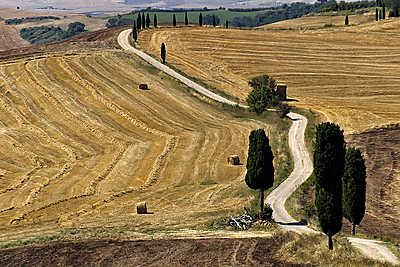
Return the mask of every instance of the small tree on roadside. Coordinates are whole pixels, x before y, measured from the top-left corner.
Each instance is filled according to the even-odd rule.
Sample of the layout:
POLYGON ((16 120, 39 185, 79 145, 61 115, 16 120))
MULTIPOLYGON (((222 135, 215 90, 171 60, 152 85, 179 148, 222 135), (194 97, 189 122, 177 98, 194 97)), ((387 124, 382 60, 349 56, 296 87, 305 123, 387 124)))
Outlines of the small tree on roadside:
POLYGON ((375 18, 377 22, 379 19, 379 12, 377 7, 376 9, 376 13, 375 18))
POLYGON ((150 24, 151 22, 149 13, 147 13, 146 18, 146 27, 149 28, 150 28, 150 24))
POLYGON ((132 37, 135 42, 137 41, 138 35, 137 28, 135 20, 134 23, 132 31, 132 37))
POLYGON ((189 13, 185 12, 185 24, 186 26, 189 25, 188 14, 189 13))
POLYGON ((383 2, 382 9, 382 19, 386 19, 386 8, 384 3, 383 2))
POLYGON ((154 13, 153 24, 156 29, 158 26, 158 21, 156 13, 155 15, 154 13))
POLYGON ((201 12, 199 15, 199 25, 200 27, 203 26, 203 17, 201 12))
POLYGON ((345 25, 348 26, 349 24, 349 18, 347 14, 345 17, 345 25))
POLYGON ((249 106, 249 110, 256 113, 258 115, 262 114, 268 107, 273 106, 279 103, 279 102, 274 94, 274 91, 276 87, 276 81, 272 78, 267 75, 263 75, 252 79, 249 84, 253 89, 248 96, 246 101, 249 106))
POLYGON ((251 132, 249 138, 249 146, 247 164, 247 171, 245 179, 246 184, 253 190, 260 190, 260 215, 262 216, 264 209, 264 191, 269 188, 273 186, 274 178, 273 153, 269 143, 269 140, 265 133, 264 129, 259 129, 251 132))
POLYGON ((173 26, 176 27, 177 23, 175 14, 173 14, 173 26))
POLYGON ((227 30, 229 27, 229 22, 230 21, 226 20, 225 27, 227 30))
POLYGON ((213 27, 216 27, 216 18, 214 14, 212 17, 212 23, 213 27))
POLYGON ((366 190, 366 170, 365 163, 360 150, 355 148, 350 148, 346 150, 345 163, 345 168, 343 178, 343 214, 345 218, 349 220, 352 224, 352 235, 355 235, 355 231, 356 225, 360 224, 364 216, 365 212, 366 190))
POLYGON ((164 43, 162 43, 161 46, 161 55, 162 63, 165 64, 166 64, 166 47, 164 43))
POLYGON ((146 22, 145 15, 146 14, 142 13, 142 20, 141 18, 142 24, 142 29, 145 29, 146 25, 146 22))
POLYGON ((341 230, 343 213, 342 212, 342 179, 344 171, 345 159, 345 144, 343 132, 338 125, 331 123, 322 123, 316 127, 316 138, 314 146, 314 169, 316 180, 315 202, 320 226, 322 230, 328 237, 328 246, 331 251, 333 248, 333 242, 332 237, 341 230))

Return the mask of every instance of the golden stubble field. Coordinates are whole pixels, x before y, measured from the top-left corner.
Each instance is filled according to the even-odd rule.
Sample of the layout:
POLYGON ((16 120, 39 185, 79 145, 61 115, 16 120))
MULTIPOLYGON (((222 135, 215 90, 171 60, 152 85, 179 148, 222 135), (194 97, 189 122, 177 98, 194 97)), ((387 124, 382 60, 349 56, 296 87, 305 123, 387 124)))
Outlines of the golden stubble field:
MULTIPOLYGON (((270 124, 242 117, 235 117, 221 108, 200 100, 189 93, 183 86, 127 53, 114 49, 106 49, 99 51, 45 54, 36 58, 27 56, 19 59, 6 59, 0 62, 0 240, 25 237, 54 231, 59 228, 129 226, 145 229, 176 227, 197 227, 217 218, 241 211, 254 196, 244 183, 245 165, 229 166, 225 159, 232 154, 238 154, 245 164, 248 145, 248 136, 251 130, 262 127, 269 131, 274 131, 270 124), (146 200, 153 215, 137 216, 135 204, 146 200), (138 91, 138 84, 149 83, 150 91, 138 91)), ((287 133, 282 131, 283 137, 277 137, 285 142, 287 133)), ((281 159, 277 150, 277 163, 281 159)))
MULTIPOLYGON (((140 47, 158 57, 160 44, 165 41, 167 48, 167 59, 169 63, 189 75, 201 80, 214 87, 245 100, 249 91, 248 80, 257 75, 267 73, 281 82, 288 83, 289 97, 298 100, 295 105, 305 108, 311 108, 324 114, 327 119, 337 122, 349 133, 400 121, 400 20, 388 20, 381 22, 366 23, 355 26, 326 28, 311 30, 284 30, 274 29, 242 30, 189 27, 185 28, 168 28, 144 31, 140 35, 140 47)), ((329 19, 321 16, 320 26, 329 19)), ((289 28, 293 27, 293 21, 287 21, 289 28)), ((284 21, 279 27, 284 27, 284 21)))

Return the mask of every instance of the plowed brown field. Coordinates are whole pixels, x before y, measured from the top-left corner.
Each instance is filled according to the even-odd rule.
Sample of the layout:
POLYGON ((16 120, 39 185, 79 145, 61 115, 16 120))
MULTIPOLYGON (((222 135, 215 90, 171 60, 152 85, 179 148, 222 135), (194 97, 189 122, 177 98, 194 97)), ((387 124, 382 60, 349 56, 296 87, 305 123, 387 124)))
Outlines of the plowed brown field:
POLYGON ((400 121, 400 92, 399 88, 400 76, 400 20, 389 20, 377 23, 367 23, 355 26, 303 31, 304 30, 241 30, 205 28, 167 28, 142 32, 140 36, 140 47, 158 57, 160 44, 165 41, 168 50, 167 61, 172 65, 184 72, 228 93, 239 97, 244 101, 249 91, 248 82, 249 78, 265 73, 269 74, 281 82, 287 83, 289 88, 289 97, 299 100, 296 105, 307 108, 312 108, 322 113, 330 120, 337 122, 349 132, 363 130, 376 126, 400 121))
MULTIPOLYGON (((115 49, 67 54, 45 54, 36 58, 4 59, 0 64, 0 239, 8 239, 52 230, 58 227, 103 226, 129 225, 141 229, 147 228, 186 227, 197 226, 221 216, 243 209, 254 196, 244 183, 245 165, 229 166, 226 162, 227 155, 239 154, 244 163, 246 159, 249 131, 262 126, 268 131, 275 131, 271 126, 261 122, 231 115, 222 109, 201 101, 194 97, 180 84, 129 54, 115 49), (146 200, 153 215, 136 216, 135 204, 146 200), (150 91, 137 90, 139 83, 149 83, 150 91)), ((282 148, 276 144, 277 162, 282 148)), ((285 143, 287 132, 282 132, 282 143, 285 143)))

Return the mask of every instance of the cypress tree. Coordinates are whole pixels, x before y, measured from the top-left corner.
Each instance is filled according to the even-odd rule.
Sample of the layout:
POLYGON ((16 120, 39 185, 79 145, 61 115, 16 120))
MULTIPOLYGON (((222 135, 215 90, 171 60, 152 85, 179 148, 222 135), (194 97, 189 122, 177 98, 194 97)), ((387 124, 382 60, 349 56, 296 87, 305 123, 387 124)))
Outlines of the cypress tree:
POLYGON ((173 25, 175 28, 177 24, 176 20, 176 17, 174 13, 173 16, 173 25))
POLYGON ((393 0, 392 3, 392 7, 393 17, 399 17, 399 11, 400 3, 399 3, 400 1, 398 0, 393 0))
POLYGON ((269 140, 265 133, 264 129, 259 129, 251 132, 249 139, 249 146, 247 164, 247 171, 245 179, 246 184, 252 189, 256 190, 259 189, 260 191, 260 211, 262 216, 264 209, 264 191, 272 186, 274 182, 274 173, 273 158, 274 158, 269 142, 269 140))
POLYGON ((185 24, 186 26, 189 25, 188 15, 186 11, 185 13, 185 24))
POLYGON ((162 63, 165 64, 166 62, 166 47, 164 43, 162 43, 161 46, 161 55, 162 63))
POLYGON ((142 29, 145 29, 146 25, 145 15, 143 11, 142 16, 142 20, 141 18, 142 24, 142 29))
POLYGON ((385 19, 386 17, 386 12, 385 5, 383 2, 382 11, 382 19, 385 19))
POLYGON ((214 14, 212 17, 213 28, 214 27, 216 27, 216 18, 214 14))
POLYGON ((201 12, 199 15, 199 25, 200 27, 203 26, 203 17, 201 12))
POLYGON ((132 31, 132 37, 135 42, 137 41, 138 36, 136 23, 134 20, 134 23, 132 31))
POLYGON ((382 13, 380 9, 379 11, 379 20, 383 19, 382 18, 382 13))
POLYGON ((226 20, 225 27, 227 30, 229 28, 229 24, 228 20, 226 20))
POLYGON ((149 13, 147 13, 146 20, 146 27, 149 28, 150 28, 150 24, 151 22, 149 13))
POLYGON ((317 211, 320 226, 322 230, 328 237, 328 246, 330 250, 333 249, 333 244, 332 237, 341 230, 343 213, 342 212, 342 179, 344 171, 345 159, 345 144, 343 132, 338 125, 331 123, 322 123, 316 127, 316 140, 314 146, 314 162, 316 182, 315 200, 315 204, 317 211))
POLYGON ((345 218, 349 220, 352 224, 352 235, 355 235, 355 227, 360 224, 364 216, 365 212, 366 190, 366 169, 363 157, 360 150, 355 148, 350 148, 346 150, 345 164, 345 168, 343 178, 343 214, 345 218))
POLYGON ((137 29, 140 30, 142 29, 141 16, 140 12, 138 15, 137 22, 137 29))
POLYGON ((379 19, 379 17, 378 8, 376 8, 376 16, 375 17, 377 22, 379 19))
POLYGON ((347 14, 345 17, 345 25, 348 26, 349 24, 349 19, 347 14))
POLYGON ((157 16, 158 15, 154 14, 153 24, 156 29, 158 27, 158 23, 157 16))

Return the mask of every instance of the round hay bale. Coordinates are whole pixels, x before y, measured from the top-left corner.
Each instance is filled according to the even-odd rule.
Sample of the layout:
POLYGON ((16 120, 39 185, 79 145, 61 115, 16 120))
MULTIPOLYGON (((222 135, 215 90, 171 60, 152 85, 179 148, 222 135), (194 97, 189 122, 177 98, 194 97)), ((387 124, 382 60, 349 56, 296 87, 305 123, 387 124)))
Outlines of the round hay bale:
POLYGON ((144 90, 148 90, 149 88, 147 84, 140 84, 139 87, 139 89, 144 90))
POLYGON ((147 206, 146 202, 140 202, 139 204, 138 202, 136 206, 137 210, 137 214, 145 214, 149 213, 147 211, 147 206))
POLYGON ((228 164, 233 165, 240 165, 240 159, 239 155, 233 155, 229 156, 227 160, 228 164))

